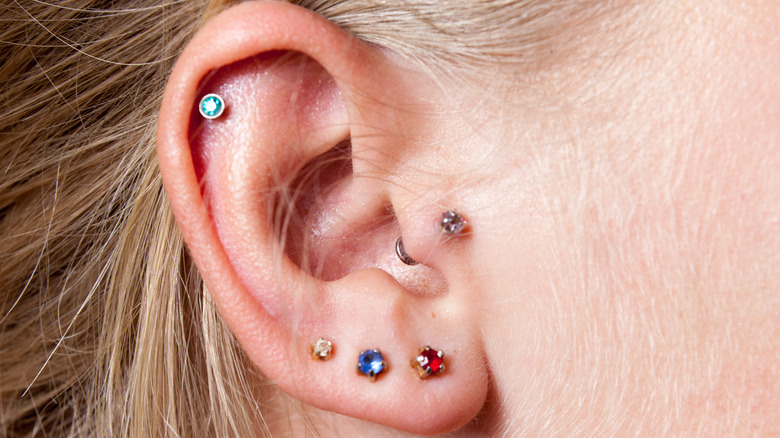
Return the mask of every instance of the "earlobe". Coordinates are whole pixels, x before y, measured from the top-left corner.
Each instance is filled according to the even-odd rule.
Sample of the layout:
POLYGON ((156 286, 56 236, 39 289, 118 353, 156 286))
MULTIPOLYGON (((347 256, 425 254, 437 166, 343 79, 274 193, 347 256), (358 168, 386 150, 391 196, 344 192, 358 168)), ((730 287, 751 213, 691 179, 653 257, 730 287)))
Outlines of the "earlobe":
MULTIPOLYGON (((329 279, 318 278, 289 257, 278 235, 299 230, 287 229, 279 216, 286 186, 298 180, 307 165, 335 151, 344 161, 357 151, 370 148, 371 129, 391 130, 393 126, 377 126, 362 116, 384 112, 368 106, 380 104, 392 86, 378 80, 385 65, 377 49, 368 46, 322 18, 302 8, 279 2, 246 2, 228 10, 211 20, 185 49, 172 74, 163 99, 158 132, 158 156, 165 187, 182 233, 220 312, 251 359, 280 388, 304 402, 321 408, 416 433, 442 433, 462 426, 477 414, 486 397, 487 383, 478 331, 467 322, 458 300, 436 300, 409 293, 386 271, 371 268, 370 260, 351 261, 350 257, 362 257, 367 241, 395 257, 394 245, 400 229, 386 213, 391 196, 383 180, 344 174, 338 195, 325 206, 338 210, 343 235, 357 249, 338 262, 369 268, 343 271, 329 279), (351 150, 339 146, 352 139, 351 150), (206 118, 197 108, 206 103, 206 118), (201 102, 209 94, 218 96, 211 101, 201 102)), ((318 197, 316 185, 301 185, 303 192, 292 195, 318 197)))

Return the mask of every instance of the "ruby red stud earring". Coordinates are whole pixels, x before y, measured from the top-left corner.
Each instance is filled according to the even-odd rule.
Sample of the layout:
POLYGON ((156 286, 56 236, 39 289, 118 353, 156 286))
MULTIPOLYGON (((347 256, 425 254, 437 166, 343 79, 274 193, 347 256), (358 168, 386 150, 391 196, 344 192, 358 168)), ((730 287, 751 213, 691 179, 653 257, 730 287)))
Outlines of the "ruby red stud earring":
POLYGON ((412 367, 417 371, 420 379, 425 379, 432 375, 437 375, 445 370, 445 366, 443 360, 444 353, 440 350, 433 349, 429 346, 426 346, 420 350, 416 358, 411 363, 412 367))

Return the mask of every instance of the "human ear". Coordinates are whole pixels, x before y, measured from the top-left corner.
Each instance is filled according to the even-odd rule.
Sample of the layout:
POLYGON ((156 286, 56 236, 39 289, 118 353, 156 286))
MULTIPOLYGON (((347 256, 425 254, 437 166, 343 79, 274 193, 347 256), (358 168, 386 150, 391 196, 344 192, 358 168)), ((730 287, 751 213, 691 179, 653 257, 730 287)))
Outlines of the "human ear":
POLYGON ((158 157, 166 191, 187 245, 221 314, 249 357, 270 380, 297 399, 316 407, 415 433, 432 434, 456 430, 477 415, 488 393, 484 359, 477 329, 460 302, 446 293, 429 295, 408 289, 386 271, 371 266, 378 252, 394 253, 394 239, 406 229, 421 236, 418 242, 425 242, 428 228, 398 223, 390 212, 404 207, 393 204, 389 182, 378 174, 377 160, 357 161, 353 157, 375 154, 386 159, 399 151, 383 150, 376 134, 396 130, 401 116, 387 109, 387 103, 406 94, 402 76, 379 49, 362 42, 311 11, 282 2, 246 2, 227 10, 208 22, 181 54, 167 85, 159 118, 158 157), (319 254, 337 269, 310 269, 282 243, 305 240, 304 229, 284 222, 285 195, 322 200, 312 214, 338 218, 339 245, 322 245, 319 254), (410 363, 426 344, 445 352, 446 372, 421 380, 410 363), (355 371, 360 351, 375 348, 382 351, 388 368, 373 383, 355 371), (319 184, 300 183, 296 190, 285 192, 287 185, 306 179, 306 170, 319 161, 340 181, 332 192, 321 193, 319 184), (217 119, 201 119, 196 109, 202 96, 214 91, 223 97, 227 110, 217 119), (309 345, 322 335, 336 345, 329 361, 312 361, 309 345), (328 168, 328 160, 347 164, 328 168))

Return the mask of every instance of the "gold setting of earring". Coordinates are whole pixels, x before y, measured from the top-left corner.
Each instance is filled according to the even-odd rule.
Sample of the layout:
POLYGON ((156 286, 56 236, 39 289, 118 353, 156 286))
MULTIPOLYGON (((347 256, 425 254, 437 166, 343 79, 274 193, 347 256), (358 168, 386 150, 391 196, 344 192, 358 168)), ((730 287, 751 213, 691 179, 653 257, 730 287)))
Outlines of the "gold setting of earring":
POLYGON ((445 371, 445 367, 443 358, 444 354, 441 350, 436 350, 428 346, 424 346, 419 352, 415 359, 411 363, 412 367, 417 371, 420 379, 425 379, 433 375, 437 375, 445 371))
POLYGON ((333 351, 333 345, 331 341, 321 337, 311 344, 310 349, 311 355, 314 360, 324 361, 329 359, 333 351))

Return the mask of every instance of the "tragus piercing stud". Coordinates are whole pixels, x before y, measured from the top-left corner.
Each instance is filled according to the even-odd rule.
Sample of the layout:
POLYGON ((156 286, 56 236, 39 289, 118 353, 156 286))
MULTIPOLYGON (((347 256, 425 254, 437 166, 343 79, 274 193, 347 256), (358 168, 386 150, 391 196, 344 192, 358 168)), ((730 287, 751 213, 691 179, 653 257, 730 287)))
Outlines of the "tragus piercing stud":
POLYGON ((399 237, 396 242, 396 246, 395 247, 397 255, 401 261, 407 265, 413 266, 418 264, 418 262, 412 258, 406 253, 402 238, 403 237, 399 237))
POLYGON ((439 228, 440 232, 446 235, 458 235, 462 233, 468 222, 458 213, 452 210, 442 213, 442 218, 439 224, 439 228))
POLYGON ((357 372, 368 377, 371 382, 374 382, 379 374, 386 370, 387 366, 382 354, 378 349, 373 349, 371 350, 365 350, 360 352, 357 365, 357 372))
POLYGON ((219 117, 224 112, 225 104, 221 96, 211 93, 202 98, 198 106, 200 114, 207 119, 214 119, 219 117))
POLYGON ((411 363, 412 367, 417 371, 420 379, 425 379, 432 375, 439 374, 445 370, 445 366, 443 362, 443 357, 444 353, 440 350, 433 349, 429 346, 426 346, 420 350, 416 358, 411 363))
POLYGON ((333 350, 333 346, 332 342, 320 336, 315 342, 311 344, 310 349, 312 358, 316 360, 322 360, 320 361, 328 360, 333 350))

